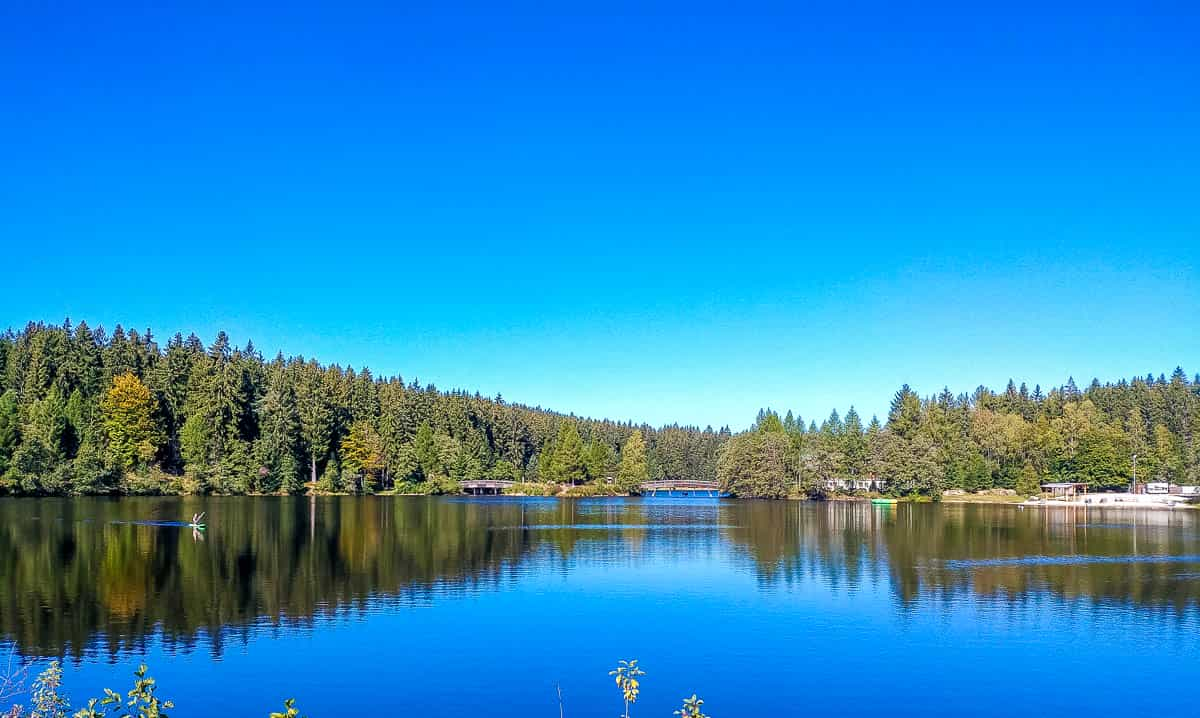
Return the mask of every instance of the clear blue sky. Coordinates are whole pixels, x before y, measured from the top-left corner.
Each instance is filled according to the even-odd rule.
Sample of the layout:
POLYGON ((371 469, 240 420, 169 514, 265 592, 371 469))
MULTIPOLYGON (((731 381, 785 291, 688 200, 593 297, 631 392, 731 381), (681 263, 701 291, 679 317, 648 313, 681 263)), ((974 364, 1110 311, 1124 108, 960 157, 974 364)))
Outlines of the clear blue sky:
POLYGON ((743 427, 764 404, 819 418, 853 404, 869 417, 906 381, 925 394, 1023 380, 1051 384, 1200 367, 1200 6, 1193 2, 973 3, 396 3, 401 9, 334 3, 252 10, 221 2, 191 9, 17 0, 0 7, 0 228, 5 264, 0 326, 65 318, 211 336, 220 328, 272 355, 277 349, 587 415, 743 427))

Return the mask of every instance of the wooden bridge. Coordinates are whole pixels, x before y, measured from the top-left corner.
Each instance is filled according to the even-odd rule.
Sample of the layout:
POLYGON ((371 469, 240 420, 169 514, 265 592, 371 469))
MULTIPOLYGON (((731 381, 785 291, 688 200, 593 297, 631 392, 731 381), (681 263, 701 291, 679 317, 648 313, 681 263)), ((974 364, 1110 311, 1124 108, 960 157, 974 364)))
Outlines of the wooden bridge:
POLYGON ((661 480, 642 483, 639 488, 642 495, 656 496, 660 493, 672 494, 686 496, 700 496, 719 497, 721 493, 718 482, 714 481, 690 480, 661 480))
POLYGON ((499 495, 503 489, 509 488, 513 486, 515 482, 500 480, 469 480, 459 482, 461 487, 464 492, 474 495, 499 495))

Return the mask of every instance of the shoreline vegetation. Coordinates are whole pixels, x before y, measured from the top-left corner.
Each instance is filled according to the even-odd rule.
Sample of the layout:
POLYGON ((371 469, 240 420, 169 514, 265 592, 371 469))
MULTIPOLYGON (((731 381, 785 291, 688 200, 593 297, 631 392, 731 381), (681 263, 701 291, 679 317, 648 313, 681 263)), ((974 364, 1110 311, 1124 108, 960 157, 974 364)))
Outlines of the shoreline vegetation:
POLYGON ((1003 503, 1039 493, 1043 482, 1084 484, 1089 492, 1126 490, 1135 480, 1200 485, 1200 374, 1191 378, 1182 370, 1078 387, 1074 380, 1047 391, 1010 381, 1004 390, 954 394, 948 389, 924 398, 906 385, 896 392, 886 417, 864 421, 853 407, 818 422, 764 408, 748 431, 676 425, 660 427, 567 414, 431 385, 281 354, 268 361, 250 343, 238 350, 223 331, 206 347, 198 337, 175 334, 161 347, 150 330, 105 329, 68 321, 60 325, 37 323, 0 335, 0 495, 134 495, 457 494, 462 481, 489 479, 517 482, 511 494, 566 496, 628 495, 650 480, 717 481, 723 491, 740 498, 872 496, 872 491, 907 500, 1003 503))
MULTIPOLYGON (((124 694, 105 688, 103 697, 88 699, 82 707, 74 708, 63 688, 63 673, 59 660, 51 661, 26 688, 25 682, 34 664, 22 661, 14 665, 10 657, 9 665, 0 676, 0 703, 11 702, 0 714, 1 718, 167 718, 168 712, 176 707, 173 701, 161 697, 158 693, 157 681, 149 675, 147 664, 141 664, 134 673, 134 686, 124 694), (27 694, 30 709, 14 700, 27 694)), ((621 694, 624 709, 623 718, 630 718, 632 709, 640 697, 642 680, 646 674, 635 659, 619 661, 617 667, 609 672, 621 694)), ((702 712, 704 701, 694 693, 681 699, 681 707, 672 713, 681 718, 712 718, 702 712)), ((293 699, 283 700, 283 711, 269 713, 269 718, 303 718, 293 699)), ((554 684, 560 718, 566 715, 561 685, 554 684)))

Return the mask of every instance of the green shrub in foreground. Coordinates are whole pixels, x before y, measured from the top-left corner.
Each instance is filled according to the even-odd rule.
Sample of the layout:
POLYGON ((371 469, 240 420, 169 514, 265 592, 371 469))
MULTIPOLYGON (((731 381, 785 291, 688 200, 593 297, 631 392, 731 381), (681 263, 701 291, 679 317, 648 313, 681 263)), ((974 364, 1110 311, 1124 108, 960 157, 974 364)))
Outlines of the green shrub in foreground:
MULTIPOLYGON (((103 697, 89 699, 84 707, 72 712, 69 698, 61 692, 63 675, 60 663, 56 660, 37 676, 30 691, 31 704, 28 714, 22 705, 12 705, 0 718, 169 718, 168 711, 174 708, 174 702, 159 697, 155 679, 147 675, 148 669, 144 663, 134 672, 134 686, 124 694, 105 688, 103 697)), ((642 677, 646 675, 635 660, 623 660, 608 674, 614 677, 624 703, 624 718, 630 718, 632 708, 640 696, 642 677)), ((682 718, 711 718, 700 711, 704 702, 694 694, 683 700, 682 707, 673 714, 682 718)), ((291 698, 284 700, 283 712, 272 712, 268 718, 303 718, 291 698)), ((14 683, 21 684, 23 680, 14 681, 14 675, 0 675, 0 687, 8 687, 14 683)), ((18 669, 17 678, 23 678, 27 666, 18 669)), ((559 711, 563 715, 562 697, 559 689, 559 711)), ((0 692, 0 700, 10 694, 0 692)))

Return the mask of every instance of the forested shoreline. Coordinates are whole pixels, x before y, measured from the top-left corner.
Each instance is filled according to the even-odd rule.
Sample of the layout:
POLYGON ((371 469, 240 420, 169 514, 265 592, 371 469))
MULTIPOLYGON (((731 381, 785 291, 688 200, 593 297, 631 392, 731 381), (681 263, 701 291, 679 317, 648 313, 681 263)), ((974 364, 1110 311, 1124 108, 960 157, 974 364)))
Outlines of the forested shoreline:
POLYGON ((1095 379, 1082 391, 1071 378, 1064 386, 1045 391, 1011 381, 999 394, 981 386, 972 394, 953 394, 947 389, 932 397, 922 398, 906 384, 895 394, 884 422, 874 417, 865 425, 852 407, 843 419, 836 410, 821 425, 769 410, 761 411, 753 430, 732 437, 721 450, 717 469, 723 485, 737 496, 825 495, 830 480, 885 479, 887 493, 939 498, 946 489, 973 491, 1008 489, 1027 496, 1037 494, 1044 481, 1084 483, 1092 490, 1125 490, 1133 479, 1193 485, 1200 484, 1200 374, 1190 380, 1179 366, 1170 375, 1148 376, 1104 384, 1095 379))
POLYGON ((66 321, 61 325, 34 323, 0 336, 0 493, 27 495, 203 493, 230 494, 387 491, 439 493, 456 491, 458 480, 485 478, 628 493, 648 479, 717 479, 734 495, 746 497, 823 496, 831 479, 884 478, 891 493, 937 497, 947 488, 974 490, 1005 488, 1031 494, 1045 480, 1079 481, 1099 490, 1128 485, 1136 464, 1138 478, 1200 484, 1200 374, 1189 380, 1183 370, 1079 388, 1074 381, 1047 391, 1011 383, 1000 393, 981 387, 971 394, 940 393, 924 399, 906 385, 895 395, 887 418, 864 421, 853 408, 818 423, 763 409, 751 430, 735 435, 726 427, 651 426, 574 416, 461 391, 440 391, 434 386, 299 357, 264 359, 251 343, 238 350, 223 331, 207 347, 198 337, 175 334, 161 348, 150 331, 106 330, 66 321))
POLYGON ((0 336, 0 361, 4 382, 0 400, 0 494, 84 494, 370 492, 385 490, 437 493, 456 490, 459 480, 483 478, 575 485, 598 483, 625 492, 648 478, 713 477, 718 449, 730 435, 729 428, 661 427, 583 418, 460 391, 441 391, 433 386, 299 357, 264 359, 251 343, 239 350, 222 331, 208 347, 196 336, 173 335, 161 348, 150 330, 102 329, 66 321, 62 326, 36 323, 0 336))

